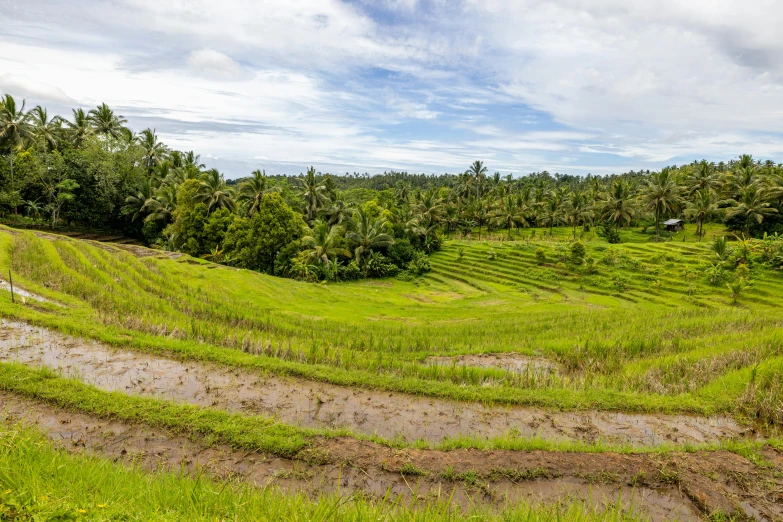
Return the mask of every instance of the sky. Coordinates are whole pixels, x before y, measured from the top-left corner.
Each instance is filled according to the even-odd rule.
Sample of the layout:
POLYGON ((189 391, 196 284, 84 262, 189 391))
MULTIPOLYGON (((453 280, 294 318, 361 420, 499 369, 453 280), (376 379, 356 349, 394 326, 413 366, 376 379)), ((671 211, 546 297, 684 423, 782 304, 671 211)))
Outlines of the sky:
POLYGON ((0 26, 0 91, 67 117, 76 106, 89 109, 104 101, 138 131, 151 126, 170 148, 200 152, 203 162, 236 179, 258 168, 273 174, 298 174, 312 164, 320 172, 381 172, 394 169, 428 173, 463 172, 475 160, 483 160, 491 172, 519 175, 541 170, 580 175, 651 169, 703 159, 718 161, 749 153, 760 159, 783 160, 783 0, 400 0, 0 0, 4 19, 0 26))

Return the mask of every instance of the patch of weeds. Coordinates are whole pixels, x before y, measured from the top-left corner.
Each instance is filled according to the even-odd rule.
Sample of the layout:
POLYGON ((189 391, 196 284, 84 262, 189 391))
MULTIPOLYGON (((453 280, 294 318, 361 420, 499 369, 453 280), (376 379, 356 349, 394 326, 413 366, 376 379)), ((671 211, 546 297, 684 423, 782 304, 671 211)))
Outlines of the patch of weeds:
POLYGON ((665 484, 672 485, 679 485, 681 481, 681 478, 678 470, 673 470, 663 467, 658 470, 658 476, 659 480, 665 484))
POLYGON ((306 448, 297 453, 296 458, 301 461, 311 465, 323 465, 331 462, 332 460, 328 452, 324 450, 316 448, 306 448))
POLYGON ((421 476, 425 476, 429 474, 427 471, 417 467, 410 462, 406 462, 399 470, 399 473, 403 475, 421 476))
POLYGON ((619 481, 619 474, 615 472, 611 472, 604 470, 597 472, 592 472, 580 475, 579 476, 587 481, 592 484, 610 484, 615 483, 619 481))
POLYGON ((531 481, 539 479, 549 479, 561 476, 559 472, 553 472, 545 468, 527 468, 523 469, 503 468, 491 468, 488 474, 488 480, 495 481, 502 479, 507 479, 513 482, 531 481))

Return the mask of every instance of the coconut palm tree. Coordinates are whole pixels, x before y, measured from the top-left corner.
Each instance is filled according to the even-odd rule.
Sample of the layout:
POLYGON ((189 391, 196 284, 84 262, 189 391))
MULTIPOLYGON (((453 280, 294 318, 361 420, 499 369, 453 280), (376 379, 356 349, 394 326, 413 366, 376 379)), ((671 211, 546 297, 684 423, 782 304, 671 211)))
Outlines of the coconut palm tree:
POLYGON ((95 109, 89 111, 88 118, 93 127, 96 134, 117 139, 122 137, 123 129, 127 121, 122 115, 116 115, 104 102, 95 109))
POLYGON ((551 237, 553 230, 553 226, 559 222, 561 218, 561 203, 558 197, 551 193, 544 201, 541 207, 541 209, 537 217, 538 222, 542 225, 549 227, 549 232, 551 237))
POLYGON ((171 221, 173 212, 176 207, 177 199, 177 186, 168 183, 164 183, 156 189, 153 197, 146 202, 145 210, 148 214, 144 221, 171 221))
POLYGON ((317 220, 309 235, 302 238, 301 242, 309 262, 319 260, 325 264, 330 260, 335 260, 337 256, 351 257, 351 253, 347 249, 337 246, 339 231, 338 227, 334 227, 330 228, 328 224, 322 220, 317 220))
MULTIPOLYGON (((10 173, 10 182, 11 190, 14 191, 14 158, 15 154, 23 145, 30 135, 31 130, 30 125, 30 114, 25 111, 25 101, 23 100, 21 106, 17 106, 16 102, 13 97, 9 95, 5 95, 0 100, 0 141, 7 141, 10 147, 9 161, 10 173)), ((14 214, 17 215, 17 210, 16 203, 14 203, 14 214)))
POLYGON ((512 195, 507 195, 506 197, 499 199, 497 206, 489 213, 493 223, 499 226, 505 226, 508 230, 508 240, 512 239, 512 228, 519 225, 528 226, 525 213, 525 209, 520 205, 518 199, 512 195))
POLYGON ((139 143, 143 149, 144 153, 143 160, 145 165, 149 170, 161 163, 166 157, 168 153, 168 149, 163 143, 158 140, 155 129, 149 129, 149 128, 142 131, 138 139, 139 143))
POLYGON ((385 232, 387 224, 387 220, 382 217, 377 218, 373 223, 368 215, 364 210, 360 209, 355 212, 354 217, 356 224, 356 230, 349 233, 347 238, 357 245, 354 250, 355 259, 359 264, 362 254, 371 252, 374 248, 382 248, 390 246, 395 242, 392 236, 385 232))
POLYGON ((88 117, 84 110, 80 108, 78 109, 73 109, 73 122, 66 121, 66 125, 68 128, 68 136, 75 147, 80 148, 90 136, 94 134, 94 130, 88 117))
POLYGON ((574 240, 576 240, 576 227, 584 223, 586 219, 590 216, 591 208, 586 198, 585 194, 579 191, 572 191, 567 198, 564 214, 567 221, 572 227, 574 240))
POLYGON ((754 220, 760 225, 766 216, 778 213, 777 209, 771 207, 767 195, 764 190, 753 184, 752 184, 741 190, 738 198, 731 201, 733 207, 728 210, 728 219, 739 215, 743 218, 745 225, 745 234, 750 236, 750 225, 754 220))
POLYGON ((50 119, 47 110, 40 105, 33 108, 30 112, 30 134, 34 141, 41 146, 43 151, 52 150, 57 148, 59 137, 62 131, 61 120, 56 116, 50 119))
POLYGON ((720 184, 720 174, 716 171, 714 163, 703 160, 695 165, 684 179, 685 185, 689 194, 693 194, 697 191, 705 191, 709 192, 718 188, 720 184))
POLYGON ((490 209, 488 201, 485 199, 472 199, 465 211, 466 217, 477 224, 478 228, 478 240, 481 241, 481 230, 483 225, 488 221, 490 209))
POLYGON ((135 221, 146 214, 151 201, 152 201, 155 193, 155 189, 153 183, 150 179, 145 179, 138 187, 135 193, 132 194, 125 199, 125 205, 122 209, 128 213, 133 213, 132 220, 135 221))
POLYGON ((278 190, 277 187, 270 187, 265 172, 257 169, 251 173, 251 177, 243 181, 239 184, 237 196, 237 202, 244 211, 246 217, 252 217, 258 209, 262 199, 265 194, 278 190))
POLYGON ((673 212, 678 209, 682 201, 680 195, 680 187, 674 179, 672 170, 668 168, 664 168, 660 172, 651 174, 644 187, 640 195, 640 198, 647 210, 652 211, 655 217, 656 231, 656 238, 660 239, 660 220, 663 215, 673 212))
POLYGON ((341 224, 344 222, 350 222, 350 219, 353 213, 353 209, 351 208, 351 204, 339 199, 333 200, 331 206, 323 210, 324 215, 328 218, 327 222, 330 227, 341 224))
POLYGON ((708 189, 699 189, 693 195, 693 199, 686 204, 685 216, 691 219, 696 219, 697 225, 697 232, 700 242, 703 235, 703 225, 705 221, 709 216, 717 211, 717 205, 713 193, 708 189))
POLYGON ((634 199, 631 194, 631 189, 627 182, 622 179, 617 179, 610 188, 610 191, 607 197, 602 203, 602 218, 607 220, 615 225, 618 231, 623 223, 628 226, 636 213, 636 208, 634 199))
POLYGON ((482 161, 476 160, 471 166, 468 171, 468 172, 474 180, 475 187, 476 191, 476 198, 479 199, 480 197, 480 190, 487 173, 487 169, 484 165, 482 161))
POLYGON ((208 212, 220 208, 226 208, 233 211, 235 207, 234 192, 232 188, 228 186, 222 174, 216 169, 211 169, 202 174, 200 189, 196 197, 197 201, 204 202, 207 206, 208 212))
POLYGON ((296 180, 300 185, 300 191, 299 196, 305 201, 306 207, 306 221, 312 221, 316 217, 318 209, 322 207, 328 199, 325 194, 326 188, 316 177, 315 169, 311 166, 307 171, 306 176, 301 176, 296 180))

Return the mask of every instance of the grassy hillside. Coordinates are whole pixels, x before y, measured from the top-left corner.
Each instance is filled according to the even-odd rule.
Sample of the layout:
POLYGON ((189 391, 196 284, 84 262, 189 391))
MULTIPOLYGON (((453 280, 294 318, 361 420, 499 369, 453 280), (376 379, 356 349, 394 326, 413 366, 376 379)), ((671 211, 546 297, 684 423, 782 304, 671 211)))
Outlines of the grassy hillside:
MULTIPOLYGON (((680 238, 664 243, 633 241, 613 246, 592 235, 586 238, 586 264, 571 264, 567 228, 549 238, 530 236, 511 242, 450 242, 432 258, 433 272, 414 281, 382 280, 327 285, 302 283, 212 264, 184 256, 174 259, 163 253, 141 257, 112 246, 8 231, 0 233, 0 270, 13 269, 18 285, 65 305, 45 304, 12 305, 3 298, 0 313, 116 344, 307 377, 330 382, 468 400, 546 405, 552 407, 701 412, 737 411, 771 422, 781 422, 779 373, 783 365, 783 339, 780 334, 781 274, 755 263, 750 272, 752 284, 734 304, 725 283, 711 284, 706 273, 714 259, 706 244, 680 238), (515 353, 556 368, 542 372, 536 363, 520 371, 461 363, 431 364, 430 356, 448 357, 482 353, 515 353)), ((736 276, 728 268, 724 278, 730 283, 736 276)))

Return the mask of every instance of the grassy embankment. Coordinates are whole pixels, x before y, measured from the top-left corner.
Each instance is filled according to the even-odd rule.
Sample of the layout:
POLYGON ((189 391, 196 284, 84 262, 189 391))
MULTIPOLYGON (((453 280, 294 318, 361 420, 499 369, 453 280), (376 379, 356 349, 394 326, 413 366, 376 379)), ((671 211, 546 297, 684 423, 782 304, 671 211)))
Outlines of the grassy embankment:
POLYGON ((216 482, 207 477, 158 472, 151 474, 94 457, 69 454, 55 449, 38 433, 18 425, 0 431, 0 520, 59 520, 88 521, 111 520, 165 521, 264 520, 345 520, 360 521, 399 520, 422 521, 483 520, 537 520, 611 521, 638 520, 637 516, 613 505, 599 511, 579 503, 543 506, 519 505, 496 509, 478 507, 465 511, 457 509, 446 500, 408 505, 390 497, 373 500, 338 493, 311 498, 303 494, 285 493, 273 487, 258 489, 238 483, 216 482))

